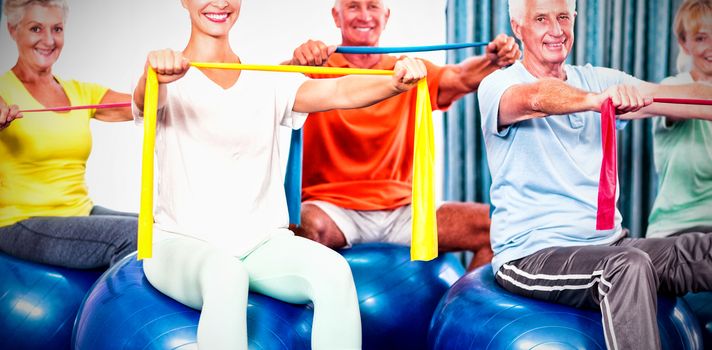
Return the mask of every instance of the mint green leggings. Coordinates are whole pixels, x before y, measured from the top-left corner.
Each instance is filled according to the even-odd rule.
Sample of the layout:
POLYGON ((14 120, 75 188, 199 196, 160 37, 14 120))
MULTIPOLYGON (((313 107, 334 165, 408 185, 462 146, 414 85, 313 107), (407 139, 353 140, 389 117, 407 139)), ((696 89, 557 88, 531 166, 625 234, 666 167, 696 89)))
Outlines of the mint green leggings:
POLYGON ((286 234, 272 238, 241 260, 222 251, 202 241, 186 237, 174 238, 160 242, 154 246, 153 258, 144 261, 144 271, 149 282, 162 293, 192 308, 202 310, 198 327, 198 346, 202 349, 248 349, 246 318, 248 289, 289 303, 302 304, 312 301, 314 305, 314 315, 312 333, 312 349, 361 349, 361 326, 357 295, 350 268, 343 257, 327 247, 306 239, 286 234))

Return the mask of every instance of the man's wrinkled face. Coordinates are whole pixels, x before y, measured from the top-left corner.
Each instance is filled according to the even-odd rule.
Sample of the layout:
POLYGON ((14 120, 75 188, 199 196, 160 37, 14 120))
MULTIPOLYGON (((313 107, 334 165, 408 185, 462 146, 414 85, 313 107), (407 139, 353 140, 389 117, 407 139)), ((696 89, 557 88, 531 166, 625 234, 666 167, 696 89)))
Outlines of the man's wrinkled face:
POLYGON ((385 28, 390 14, 390 9, 386 8, 382 0, 341 0, 340 5, 331 10, 336 26, 341 29, 342 37, 342 44, 350 46, 377 46, 382 32, 385 28))
POLYGON ((525 7, 524 16, 520 23, 512 22, 512 26, 516 36, 522 41, 524 48, 524 56, 541 64, 563 64, 571 51, 574 39, 574 22, 576 13, 572 12, 567 0, 525 0, 525 7))

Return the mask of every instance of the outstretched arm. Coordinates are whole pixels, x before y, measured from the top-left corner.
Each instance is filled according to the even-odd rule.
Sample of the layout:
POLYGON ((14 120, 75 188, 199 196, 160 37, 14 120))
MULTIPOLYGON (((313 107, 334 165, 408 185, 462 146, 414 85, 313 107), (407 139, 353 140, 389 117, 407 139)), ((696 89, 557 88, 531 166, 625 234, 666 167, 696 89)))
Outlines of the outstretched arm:
MULTIPOLYGON (((133 119, 130 107, 123 107, 119 108, 114 108, 100 109, 96 110, 95 119, 107 122, 113 122, 128 121, 133 119)), ((131 100, 131 96, 125 93, 116 92, 112 90, 108 90, 102 99, 100 103, 104 104, 123 103, 131 100)))
MULTIPOLYGON (((189 60, 183 56, 181 52, 166 50, 154 51, 149 53, 146 64, 146 68, 150 66, 156 71, 159 84, 159 101, 163 101, 166 94, 165 85, 181 78, 186 74, 190 66, 189 60)), ((133 96, 133 100, 139 110, 144 110, 144 105, 146 78, 146 69, 136 85, 133 96)), ((162 104, 159 102, 159 106, 162 104)))
POLYGON ((293 110, 297 112, 310 113, 336 109, 348 109, 366 107, 408 90, 417 85, 418 81, 426 76, 426 70, 422 61, 410 58, 406 58, 398 62, 395 67, 393 76, 348 76, 332 79, 315 79, 305 81, 298 90, 293 110))
POLYGON ((456 65, 448 65, 443 67, 443 72, 439 87, 438 99, 437 99, 439 106, 448 106, 466 94, 476 91, 483 79, 488 75, 498 69, 511 65, 520 57, 521 53, 515 39, 501 33, 497 38, 488 44, 484 55, 469 58, 456 65))
POLYGON ((619 115, 636 112, 652 103, 652 98, 645 96, 635 86, 625 85, 613 85, 603 92, 598 94, 585 91, 571 86, 559 79, 551 78, 543 78, 534 83, 522 84, 515 85, 506 90, 500 99, 498 125, 501 128, 521 121, 549 116, 575 113, 587 111, 599 111, 604 101, 610 97, 619 115))
MULTIPOLYGON (((652 116, 663 116, 668 117, 668 121, 673 122, 686 119, 699 119, 712 120, 712 106, 700 105, 685 105, 662 103, 654 103, 635 113, 621 116, 622 119, 633 119, 644 118, 652 116)), ((707 84, 696 83, 681 85, 666 85, 647 83, 643 83, 638 87, 642 94, 654 98, 674 98, 699 99, 712 100, 712 86, 707 84)))

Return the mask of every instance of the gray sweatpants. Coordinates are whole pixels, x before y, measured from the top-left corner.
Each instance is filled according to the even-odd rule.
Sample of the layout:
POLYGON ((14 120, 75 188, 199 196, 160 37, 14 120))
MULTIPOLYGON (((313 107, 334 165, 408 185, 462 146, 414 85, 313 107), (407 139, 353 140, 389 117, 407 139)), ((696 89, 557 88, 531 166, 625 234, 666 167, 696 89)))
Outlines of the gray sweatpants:
POLYGON ((105 267, 118 261, 125 256, 136 250, 137 224, 137 215, 113 211, 96 205, 89 216, 65 217, 36 217, 27 219, 6 227, 0 227, 0 251, 18 258, 34 262, 73 268, 85 269, 105 267))
POLYGON ((601 308, 604 333, 608 349, 661 349, 656 315, 657 311, 657 293, 676 295, 712 289, 712 234, 690 233, 674 237, 643 239, 624 238, 610 245, 565 247, 554 247, 541 250, 527 257, 504 264, 496 274, 496 281, 507 290, 524 296, 578 307, 601 308))

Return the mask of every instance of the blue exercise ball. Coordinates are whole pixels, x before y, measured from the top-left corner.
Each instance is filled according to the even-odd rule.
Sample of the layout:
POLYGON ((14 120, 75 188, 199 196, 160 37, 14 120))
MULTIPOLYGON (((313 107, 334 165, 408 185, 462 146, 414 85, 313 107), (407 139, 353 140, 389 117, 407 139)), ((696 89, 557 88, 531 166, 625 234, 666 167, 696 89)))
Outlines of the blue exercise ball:
POLYGON ((0 253, 0 349, 70 349, 72 329, 77 312, 87 292, 100 275, 102 271, 90 270, 77 270, 29 262, 0 253))
MULTIPOLYGON (((467 275, 458 281, 442 299, 432 320, 428 343, 431 349, 606 349, 602 326, 600 311, 579 309, 572 307, 526 298, 506 291, 497 284, 494 278, 491 266, 487 265, 467 275)), ((680 298, 670 298, 660 296, 658 304, 658 323, 663 348, 673 350, 702 349, 702 340, 698 324, 685 302, 680 298)))
POLYGON ((465 272, 460 262, 451 254, 445 254, 430 262, 410 261, 410 247, 381 243, 357 244, 349 249, 345 249, 340 252, 350 265, 356 286, 360 307, 362 325, 363 349, 371 350, 376 349, 407 349, 412 350, 427 349, 427 335, 430 321, 440 299, 445 293, 465 272))
MULTIPOLYGON (((144 274, 141 261, 133 254, 124 259, 109 270, 98 280, 88 295, 79 312, 72 341, 75 350, 144 349, 197 349, 196 336, 200 313, 166 296, 151 286, 144 274)), ((248 299, 247 316, 249 349, 277 350, 310 349, 310 344, 313 309, 311 305, 293 305, 251 292, 248 299)))
POLYGON ((712 292, 701 292, 697 293, 690 293, 684 296, 685 301, 687 302, 692 312, 698 320, 702 330, 703 341, 706 349, 712 349, 712 292))

